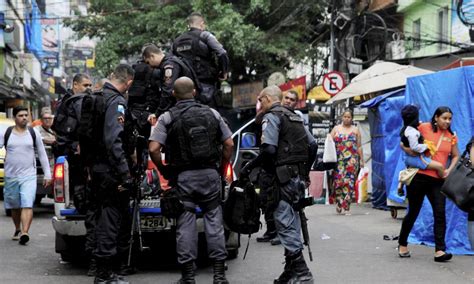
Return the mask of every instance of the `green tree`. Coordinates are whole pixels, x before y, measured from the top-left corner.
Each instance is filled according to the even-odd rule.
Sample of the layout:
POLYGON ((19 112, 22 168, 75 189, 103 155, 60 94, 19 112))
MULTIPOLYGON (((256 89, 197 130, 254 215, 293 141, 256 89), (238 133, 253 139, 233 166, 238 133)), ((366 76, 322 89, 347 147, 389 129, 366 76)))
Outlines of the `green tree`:
POLYGON ((232 77, 233 82, 267 78, 271 72, 286 70, 290 60, 298 62, 316 56, 317 52, 315 40, 319 34, 315 29, 322 19, 322 14, 325 8, 322 1, 288 0, 273 1, 269 0, 244 0, 226 1, 220 0, 166 1, 172 4, 156 4, 157 0, 92 0, 88 16, 75 18, 65 23, 80 35, 100 39, 96 51, 96 67, 102 75, 109 73, 112 67, 121 59, 139 55, 143 44, 154 43, 168 48, 174 38, 187 29, 185 19, 193 11, 199 11, 205 16, 209 30, 214 34, 227 50, 231 61, 232 77))

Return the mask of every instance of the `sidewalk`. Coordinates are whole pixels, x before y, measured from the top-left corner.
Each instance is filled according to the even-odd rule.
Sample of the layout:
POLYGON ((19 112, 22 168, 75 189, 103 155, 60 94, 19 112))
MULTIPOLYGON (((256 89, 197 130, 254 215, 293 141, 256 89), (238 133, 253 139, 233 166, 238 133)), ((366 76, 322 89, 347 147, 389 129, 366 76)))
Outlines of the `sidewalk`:
POLYGON ((434 248, 418 245, 409 245, 413 257, 406 259, 399 258, 396 250, 398 242, 382 240, 384 235, 397 236, 399 232, 404 211, 399 211, 399 219, 393 219, 388 211, 372 209, 370 203, 352 206, 351 216, 337 215, 334 206, 326 205, 316 205, 307 209, 307 213, 311 230, 312 247, 316 262, 311 263, 318 283, 457 283, 474 283, 474 256, 454 256, 452 261, 445 263, 437 263, 433 261, 434 248))

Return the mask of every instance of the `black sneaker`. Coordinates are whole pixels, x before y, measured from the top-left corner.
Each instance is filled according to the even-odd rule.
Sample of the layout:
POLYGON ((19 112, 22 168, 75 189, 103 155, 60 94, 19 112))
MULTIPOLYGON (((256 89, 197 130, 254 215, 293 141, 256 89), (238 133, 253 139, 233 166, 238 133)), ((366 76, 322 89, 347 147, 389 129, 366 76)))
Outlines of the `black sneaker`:
POLYGON ((281 243, 281 242, 278 236, 274 238, 270 241, 271 245, 280 245, 281 243))
POLYGON ((16 230, 13 236, 12 235, 12 240, 17 241, 20 239, 21 230, 17 230, 17 232, 16 230))
POLYGON ((261 237, 257 237, 256 240, 258 242, 269 242, 277 236, 276 233, 266 233, 261 237))
POLYGON ((19 244, 24 245, 30 240, 28 233, 23 233, 22 235, 21 233, 19 240, 19 244))

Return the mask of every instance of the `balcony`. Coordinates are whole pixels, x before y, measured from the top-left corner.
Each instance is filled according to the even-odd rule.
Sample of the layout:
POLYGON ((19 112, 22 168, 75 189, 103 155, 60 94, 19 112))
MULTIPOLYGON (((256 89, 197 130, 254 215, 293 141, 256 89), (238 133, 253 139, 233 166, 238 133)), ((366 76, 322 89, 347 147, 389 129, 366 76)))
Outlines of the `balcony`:
POLYGON ((398 7, 397 12, 403 12, 409 9, 414 6, 422 3, 424 1, 422 0, 399 0, 398 3, 398 7))

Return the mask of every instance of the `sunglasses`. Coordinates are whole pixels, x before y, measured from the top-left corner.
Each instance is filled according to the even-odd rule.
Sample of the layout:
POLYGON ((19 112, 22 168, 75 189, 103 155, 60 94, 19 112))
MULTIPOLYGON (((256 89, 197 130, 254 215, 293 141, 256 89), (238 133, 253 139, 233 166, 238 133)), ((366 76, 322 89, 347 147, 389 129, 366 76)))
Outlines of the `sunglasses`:
POLYGON ((82 86, 87 88, 92 87, 92 84, 82 84, 82 86))

